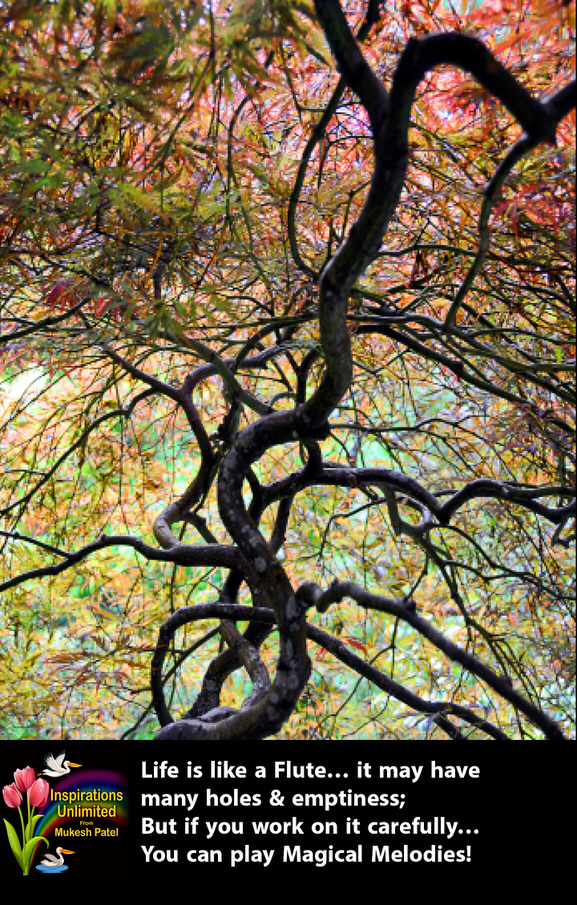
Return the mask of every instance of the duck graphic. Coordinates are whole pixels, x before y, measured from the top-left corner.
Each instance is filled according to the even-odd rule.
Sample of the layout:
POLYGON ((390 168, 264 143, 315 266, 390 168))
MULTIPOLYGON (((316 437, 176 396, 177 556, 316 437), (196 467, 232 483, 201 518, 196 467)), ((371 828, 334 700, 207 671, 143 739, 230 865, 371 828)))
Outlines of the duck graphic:
POLYGON ((73 850, 68 850, 61 847, 56 847, 56 855, 46 854, 37 867, 37 869, 43 872, 51 872, 49 873, 61 872, 68 869, 64 862, 64 855, 74 854, 73 850))

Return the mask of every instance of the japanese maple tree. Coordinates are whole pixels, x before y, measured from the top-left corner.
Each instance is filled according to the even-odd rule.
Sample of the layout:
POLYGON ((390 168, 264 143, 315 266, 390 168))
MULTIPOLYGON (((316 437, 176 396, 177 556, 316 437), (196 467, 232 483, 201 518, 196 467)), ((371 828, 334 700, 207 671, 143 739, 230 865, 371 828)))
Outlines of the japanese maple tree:
POLYGON ((285 737, 455 738, 563 738, 573 733, 574 386, 573 32, 574 4, 557 0, 453 2, 409 0, 400 3, 266 0, 171 3, 142 0, 38 3, 0 3, 1 391, 2 688, 3 735, 44 731, 120 735, 148 720, 158 739, 225 740, 285 737))

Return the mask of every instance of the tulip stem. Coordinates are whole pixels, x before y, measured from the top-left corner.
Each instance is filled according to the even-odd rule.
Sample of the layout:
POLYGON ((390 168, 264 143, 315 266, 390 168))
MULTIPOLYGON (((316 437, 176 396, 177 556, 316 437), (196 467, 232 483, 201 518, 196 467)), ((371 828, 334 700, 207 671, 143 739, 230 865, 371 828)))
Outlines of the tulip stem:
POLYGON ((22 835, 23 843, 25 843, 25 830, 23 818, 22 811, 21 807, 18 807, 18 810, 20 818, 21 823, 22 835))

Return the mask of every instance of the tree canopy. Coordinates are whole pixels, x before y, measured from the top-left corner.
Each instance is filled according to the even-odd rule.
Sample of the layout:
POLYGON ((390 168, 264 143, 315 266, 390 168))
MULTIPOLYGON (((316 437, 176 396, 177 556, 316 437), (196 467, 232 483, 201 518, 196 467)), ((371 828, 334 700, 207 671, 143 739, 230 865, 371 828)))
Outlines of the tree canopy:
POLYGON ((3 737, 54 735, 174 739, 349 738, 555 739, 573 735, 574 352, 574 3, 563 0, 404 0, 397 2, 250 0, 175 3, 154 0, 0 1, 0 379, 1 509, 0 731, 3 737))

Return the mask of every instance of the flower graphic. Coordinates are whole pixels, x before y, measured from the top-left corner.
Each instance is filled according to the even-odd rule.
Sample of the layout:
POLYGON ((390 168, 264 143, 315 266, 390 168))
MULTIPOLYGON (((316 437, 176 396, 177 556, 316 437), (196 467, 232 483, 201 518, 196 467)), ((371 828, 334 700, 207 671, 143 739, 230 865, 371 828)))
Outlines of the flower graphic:
POLYGON ((47 802, 50 790, 48 782, 42 778, 38 778, 34 782, 28 789, 28 796, 29 802, 32 808, 43 807, 47 802))
POLYGON ((10 807, 19 807, 23 799, 21 794, 15 783, 12 784, 3 788, 3 796, 6 804, 10 807))
POLYGON ((48 799, 50 789, 48 783, 43 778, 36 778, 34 771, 31 767, 27 767, 22 770, 18 769, 14 773, 14 782, 3 787, 3 798, 6 806, 19 809, 22 842, 13 826, 4 818, 10 846, 24 876, 28 875, 36 848, 42 840, 48 845, 48 841, 44 836, 34 836, 34 827, 43 814, 34 814, 35 809, 44 806, 48 799), (27 822, 25 826, 21 808, 25 796, 27 804, 27 822))
POLYGON ((16 770, 14 773, 14 780, 19 789, 26 792, 35 781, 36 777, 33 769, 29 766, 22 770, 16 770))

